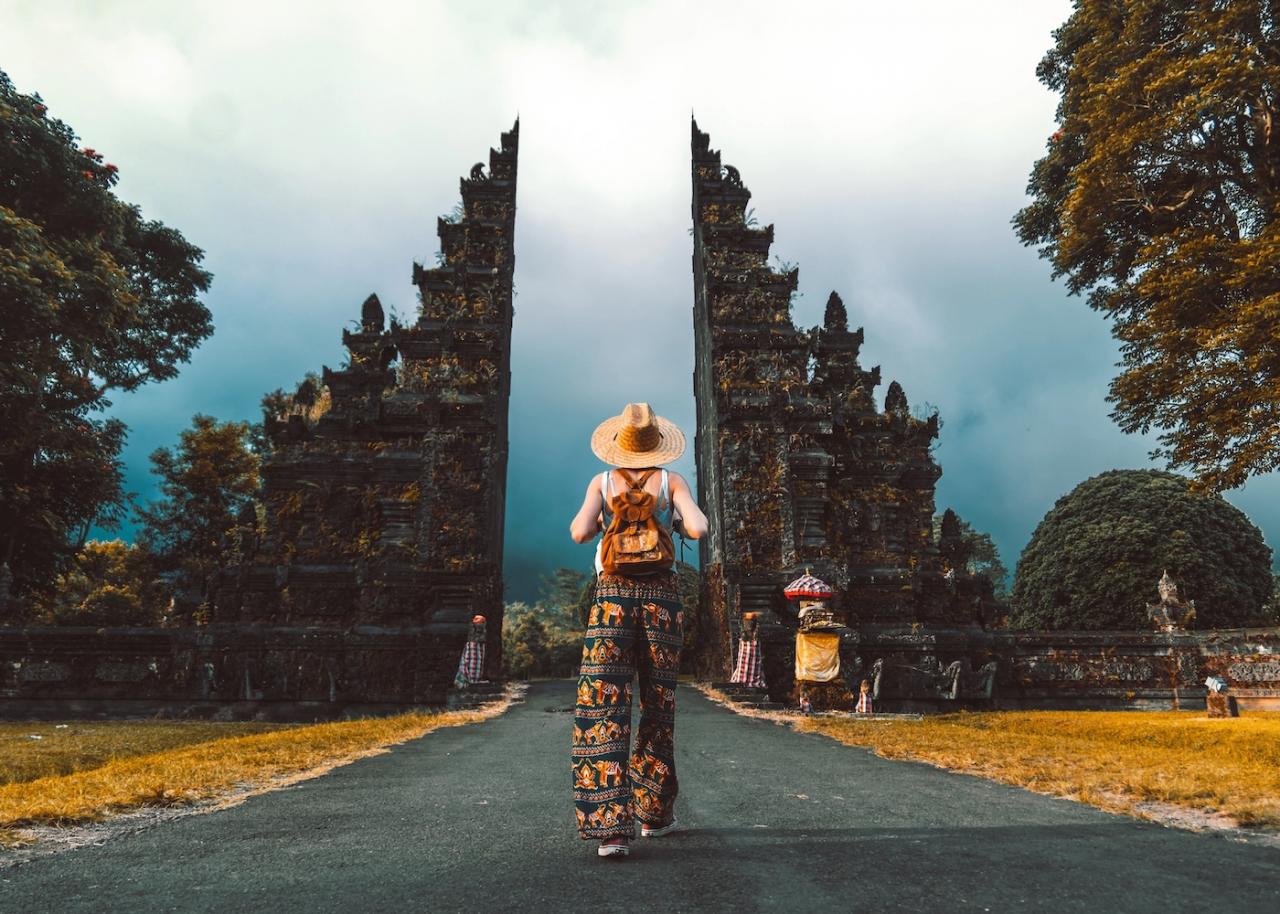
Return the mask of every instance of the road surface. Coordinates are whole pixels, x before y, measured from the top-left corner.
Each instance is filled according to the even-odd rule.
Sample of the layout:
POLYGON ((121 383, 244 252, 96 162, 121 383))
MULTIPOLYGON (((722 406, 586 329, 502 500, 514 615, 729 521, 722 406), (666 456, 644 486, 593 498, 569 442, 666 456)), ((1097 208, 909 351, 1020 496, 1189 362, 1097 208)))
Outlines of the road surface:
POLYGON ((1280 850, 1171 829, 919 764, 887 761, 816 735, 735 715, 682 683, 678 691, 677 765, 682 791, 676 807, 688 830, 655 839, 637 839, 628 859, 603 858, 573 830, 569 750, 574 684, 558 681, 534 683, 524 700, 499 717, 479 724, 438 730, 399 747, 223 811, 181 818, 126 837, 0 870, 0 912, 335 912, 607 912, 899 911, 1280 912, 1280 850))

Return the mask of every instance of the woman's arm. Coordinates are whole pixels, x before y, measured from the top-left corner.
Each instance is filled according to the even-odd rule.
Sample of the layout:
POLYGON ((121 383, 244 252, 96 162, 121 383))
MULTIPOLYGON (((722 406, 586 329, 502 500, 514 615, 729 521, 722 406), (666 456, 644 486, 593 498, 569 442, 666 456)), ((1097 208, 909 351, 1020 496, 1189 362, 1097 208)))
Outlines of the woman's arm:
POLYGON ((575 543, 585 543, 590 541, 601 529, 600 517, 603 506, 598 477, 593 477, 588 484, 584 501, 582 506, 570 525, 570 534, 575 543))
POLYGON ((670 473, 672 499, 676 509, 680 516, 684 535, 695 540, 702 538, 708 531, 708 523, 707 519, 694 500, 687 483, 678 473, 670 473))

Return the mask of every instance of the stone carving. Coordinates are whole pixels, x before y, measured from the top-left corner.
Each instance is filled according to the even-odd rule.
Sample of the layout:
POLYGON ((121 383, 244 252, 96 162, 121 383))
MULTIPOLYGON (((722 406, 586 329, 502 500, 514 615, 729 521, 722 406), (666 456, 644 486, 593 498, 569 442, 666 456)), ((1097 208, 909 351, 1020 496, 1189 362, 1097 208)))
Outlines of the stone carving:
POLYGON ((1165 569, 1158 584, 1160 602, 1155 604, 1147 604, 1148 614, 1158 630, 1166 632, 1184 631, 1195 616, 1194 601, 1182 601, 1179 597, 1176 584, 1165 569))
POLYGON ((951 689, 949 695, 945 696, 951 699, 991 699, 994 688, 998 666, 997 661, 990 661, 977 670, 973 670, 969 658, 953 661, 947 668, 943 677, 951 681, 951 689))
POLYGON ((158 673, 158 667, 155 661, 148 662, 140 661, 103 661, 98 664, 95 673, 95 678, 101 681, 114 683, 123 682, 136 683, 158 673))
POLYGON ((936 657, 926 656, 917 661, 877 659, 870 669, 871 693, 874 700, 879 701, 882 696, 900 700, 989 700, 993 694, 998 666, 997 661, 991 661, 975 671, 969 658, 962 658, 943 666, 936 657))
POLYGON ((361 324, 363 333, 381 333, 385 328, 385 315, 377 294, 371 294, 365 300, 361 309, 361 324))
POLYGON ((1226 672, 1231 681, 1239 683, 1280 683, 1280 661, 1260 661, 1237 662, 1227 665, 1226 672))
POLYGON ((70 677, 70 669, 67 664, 49 661, 38 661, 21 664, 17 676, 18 682, 31 683, 53 683, 62 682, 70 677))

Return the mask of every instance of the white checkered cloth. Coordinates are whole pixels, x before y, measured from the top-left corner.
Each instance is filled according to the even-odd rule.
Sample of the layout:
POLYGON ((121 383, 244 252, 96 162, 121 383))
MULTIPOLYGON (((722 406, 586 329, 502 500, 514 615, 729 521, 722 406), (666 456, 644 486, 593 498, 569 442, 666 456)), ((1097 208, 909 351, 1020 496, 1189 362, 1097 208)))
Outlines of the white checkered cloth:
POLYGON ((749 641, 745 639, 740 639, 736 666, 730 680, 732 683, 745 685, 752 688, 766 688, 762 668, 762 660, 758 641, 749 641))
POLYGON ((483 677, 485 654, 485 642, 473 641, 468 641, 465 646, 455 678, 455 685, 460 688, 464 688, 468 685, 481 681, 483 677))

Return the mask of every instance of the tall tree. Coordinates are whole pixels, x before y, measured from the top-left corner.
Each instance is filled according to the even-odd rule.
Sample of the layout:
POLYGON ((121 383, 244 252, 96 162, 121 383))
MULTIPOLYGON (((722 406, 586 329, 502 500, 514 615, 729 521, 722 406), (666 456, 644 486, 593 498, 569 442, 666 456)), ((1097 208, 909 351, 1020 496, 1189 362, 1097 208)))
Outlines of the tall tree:
MULTIPOLYGON (((1008 600, 1008 570, 1001 559, 997 548, 990 534, 978 531, 968 522, 956 515, 959 537, 961 541, 965 570, 971 573, 984 574, 992 581, 995 597, 1000 600, 1008 600)), ((935 514, 932 527, 934 541, 938 542, 943 535, 945 514, 935 514)))
POLYGON ((574 569, 559 567, 550 575, 542 575, 539 602, 568 629, 577 630, 585 628, 594 590, 594 575, 574 569))
POLYGON ((119 453, 126 431, 120 422, 102 417, 110 390, 132 391, 148 381, 168 379, 212 331, 209 312, 198 298, 212 279, 199 265, 203 253, 163 223, 143 219, 138 209, 113 195, 119 170, 93 149, 80 147, 72 128, 49 115, 39 96, 17 93, 7 75, 0 71, 0 353, 0 566, 10 564, 18 591, 47 586, 83 540, 91 523, 117 521, 126 509, 119 453))
POLYGON ((182 431, 176 449, 160 448, 150 455, 154 471, 160 478, 161 499, 137 512, 142 523, 138 539, 155 557, 160 568, 173 576, 177 596, 189 607, 205 598, 207 578, 223 563, 226 535, 235 525, 237 517, 259 492, 259 457, 250 449, 251 425, 245 422, 220 423, 206 415, 195 415, 191 428, 182 431))
POLYGON ((1046 155, 1034 165, 1027 190, 1033 201, 1013 218, 1023 243, 1037 246, 1072 294, 1086 293, 1089 306, 1108 315, 1121 346, 1123 372, 1112 381, 1107 401, 1116 405, 1110 415, 1126 432, 1164 430, 1152 455, 1194 473, 1196 490, 1221 491, 1280 466, 1280 149, 1280 8, 1273 0, 1076 0, 1074 14, 1054 33, 1056 42, 1038 66, 1037 77, 1061 97, 1046 155))

